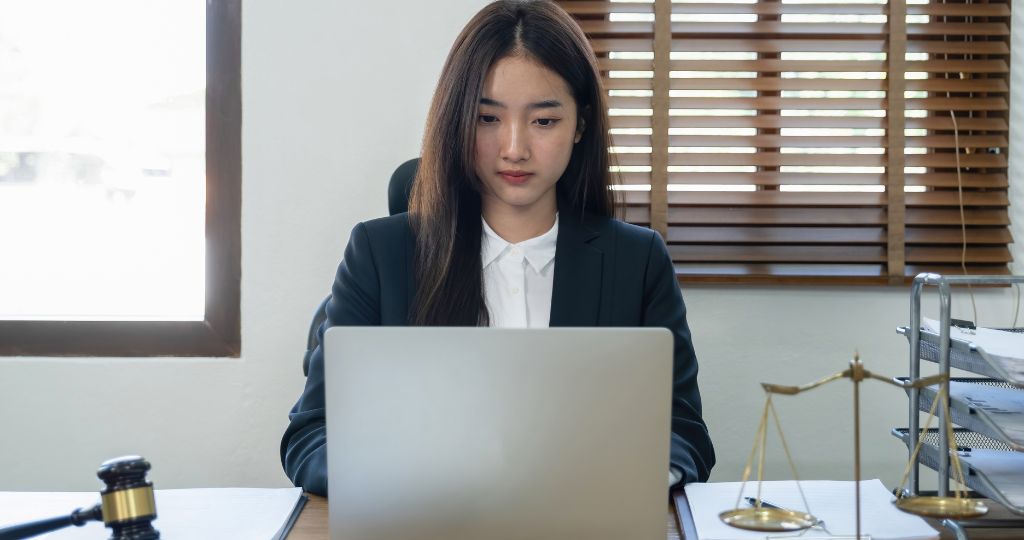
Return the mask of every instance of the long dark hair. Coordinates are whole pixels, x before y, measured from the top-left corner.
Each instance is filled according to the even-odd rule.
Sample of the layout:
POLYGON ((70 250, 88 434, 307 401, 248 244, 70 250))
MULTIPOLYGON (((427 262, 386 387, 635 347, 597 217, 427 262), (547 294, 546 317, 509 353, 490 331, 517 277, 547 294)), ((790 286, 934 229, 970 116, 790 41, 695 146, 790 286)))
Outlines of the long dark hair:
POLYGON ((421 159, 410 198, 410 219, 416 234, 416 268, 418 288, 410 323, 417 325, 454 326, 488 325, 490 319, 484 302, 481 259, 481 182, 474 170, 474 150, 479 102, 485 78, 491 66, 502 58, 523 54, 564 78, 573 95, 583 130, 581 141, 574 145, 569 164, 555 187, 563 211, 611 216, 614 208, 608 152, 608 124, 604 94, 596 59, 586 36, 570 15, 555 4, 545 0, 497 0, 478 12, 456 38, 443 68, 427 119, 421 159))

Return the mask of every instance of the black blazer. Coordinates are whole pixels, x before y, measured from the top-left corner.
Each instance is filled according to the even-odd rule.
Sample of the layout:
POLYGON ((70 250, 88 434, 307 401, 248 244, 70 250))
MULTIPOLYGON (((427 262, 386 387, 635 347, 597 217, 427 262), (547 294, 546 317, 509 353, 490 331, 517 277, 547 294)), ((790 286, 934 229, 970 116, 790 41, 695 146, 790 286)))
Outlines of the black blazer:
MULTIPOLYGON (((712 444, 701 414, 701 403, 697 382, 698 367, 685 317, 685 308, 669 254, 660 237, 651 230, 607 218, 580 215, 564 210, 559 213, 550 326, 575 327, 665 327, 674 333, 674 379, 672 409, 671 465, 682 471, 683 482, 706 481, 715 460, 712 444)), ((415 290, 413 266, 414 240, 406 213, 357 224, 353 231, 337 273, 327 310, 327 319, 319 330, 321 342, 325 328, 336 325, 357 326, 362 325, 407 326, 415 290)), ((316 494, 327 494, 327 469, 322 347, 318 347, 311 356, 305 389, 290 414, 290 423, 281 442, 281 456, 285 471, 294 484, 316 494)))

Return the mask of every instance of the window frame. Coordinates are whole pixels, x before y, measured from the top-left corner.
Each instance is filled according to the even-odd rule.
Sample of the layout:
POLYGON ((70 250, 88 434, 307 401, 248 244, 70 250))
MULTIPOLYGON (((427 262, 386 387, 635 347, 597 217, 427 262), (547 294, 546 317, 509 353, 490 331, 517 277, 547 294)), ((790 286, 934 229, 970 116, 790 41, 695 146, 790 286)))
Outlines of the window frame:
POLYGON ((239 357, 241 351, 240 324, 241 228, 241 0, 207 0, 206 5, 206 128, 205 295, 204 321, 0 321, 0 356, 89 356, 112 357, 189 356, 239 357))

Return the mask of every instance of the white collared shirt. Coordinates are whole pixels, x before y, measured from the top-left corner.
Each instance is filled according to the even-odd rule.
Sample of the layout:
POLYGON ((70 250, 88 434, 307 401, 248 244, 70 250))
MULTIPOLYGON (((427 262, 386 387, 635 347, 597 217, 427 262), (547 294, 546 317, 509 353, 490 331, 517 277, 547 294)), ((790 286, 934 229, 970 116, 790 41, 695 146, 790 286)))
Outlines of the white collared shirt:
POLYGON ((543 328, 549 326, 558 226, 558 216, 556 212, 554 225, 547 232, 539 236, 514 244, 505 241, 483 219, 483 233, 481 249, 485 303, 490 317, 490 326, 506 328, 543 328))

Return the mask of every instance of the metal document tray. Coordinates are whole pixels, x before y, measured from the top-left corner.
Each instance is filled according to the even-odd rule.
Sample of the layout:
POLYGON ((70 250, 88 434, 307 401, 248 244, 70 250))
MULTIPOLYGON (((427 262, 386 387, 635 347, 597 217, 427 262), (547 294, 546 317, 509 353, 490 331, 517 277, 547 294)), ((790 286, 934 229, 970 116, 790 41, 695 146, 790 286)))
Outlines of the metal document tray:
MULTIPOLYGON (((953 423, 984 435, 1005 444, 1011 449, 1019 452, 1024 451, 1024 391, 1005 382, 993 379, 953 378, 950 382, 950 415, 953 423)), ((929 410, 937 391, 937 386, 931 386, 920 390, 919 409, 925 412, 929 410)))
MULTIPOLYGON (((1014 364, 1006 362, 1000 358, 991 356, 972 342, 950 337, 950 366, 988 377, 1005 381, 1015 386, 1024 387, 1024 368, 1014 364)), ((920 332, 920 359, 935 363, 939 362, 940 354, 939 347, 940 339, 938 334, 922 328, 920 332)), ((910 340, 909 327, 898 327, 897 332, 905 336, 910 340)), ((1019 333, 1024 332, 1024 328, 1001 329, 1002 330, 1019 333)))
MULTIPOLYGON (((1024 516, 1024 453, 1014 452, 1005 444, 965 429, 955 429, 954 433, 968 487, 976 492, 1001 504, 1014 514, 1024 516)), ((937 429, 929 429, 919 456, 919 462, 938 471, 939 450, 939 440, 937 429)), ((904 442, 911 450, 916 442, 916 437, 912 441, 907 428, 894 428, 891 433, 904 442)))

